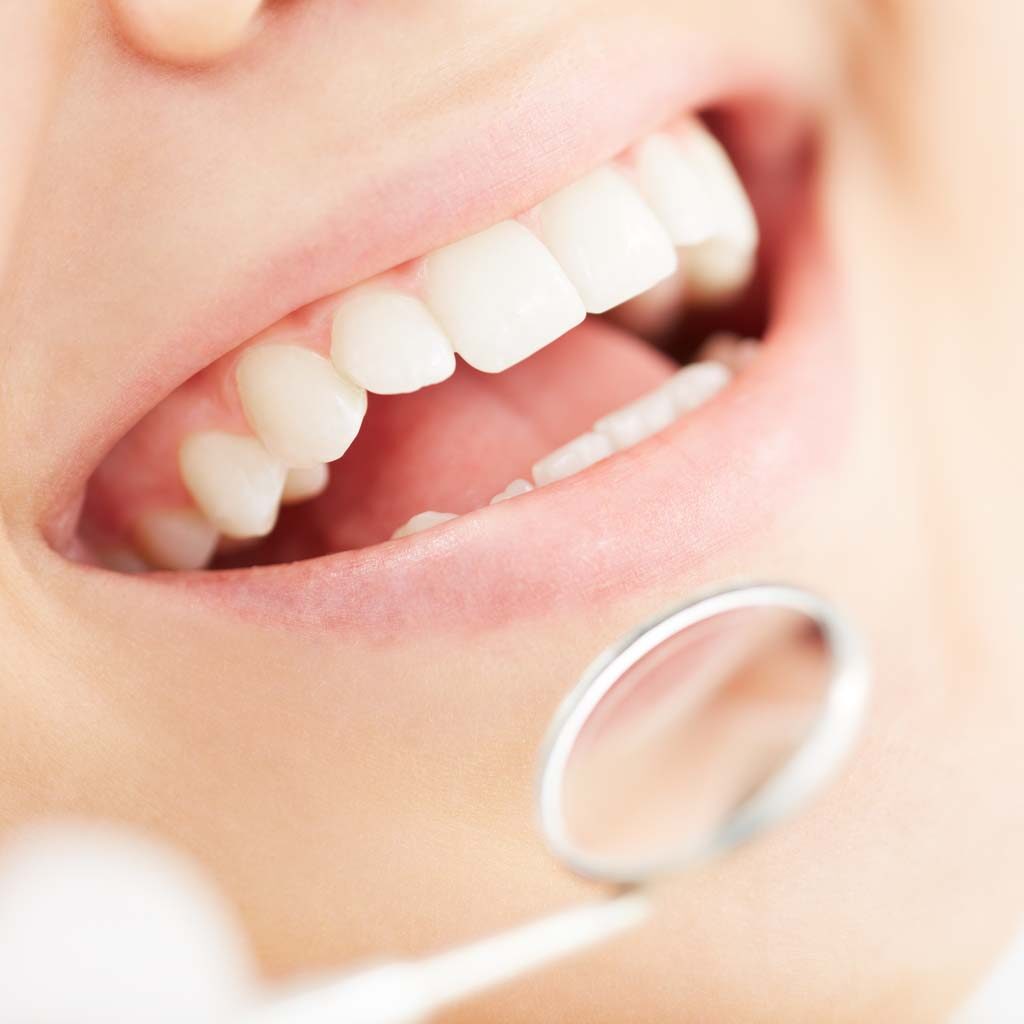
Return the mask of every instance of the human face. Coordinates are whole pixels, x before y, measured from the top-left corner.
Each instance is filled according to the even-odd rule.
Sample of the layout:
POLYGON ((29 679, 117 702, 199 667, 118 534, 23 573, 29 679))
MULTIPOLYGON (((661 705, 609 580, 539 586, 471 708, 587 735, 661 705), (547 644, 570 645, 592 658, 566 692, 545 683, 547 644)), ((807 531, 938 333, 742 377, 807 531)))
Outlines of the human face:
MULTIPOLYGON (((111 817, 150 827, 199 856, 236 901, 269 973, 336 965, 361 956, 428 949, 502 926, 585 893, 547 859, 535 836, 529 796, 535 746, 558 699, 594 653, 644 615, 706 584, 743 575, 801 582, 843 604, 868 636, 878 679, 868 736, 851 773, 797 825, 667 890, 651 928, 586 961, 474 1006, 465 1020, 933 1020, 970 985, 1021 907, 1020 686, 1021 476, 1004 453, 1021 431, 1015 279, 1024 256, 1021 135, 1014 132, 1021 16, 1011 4, 841 3, 586 0, 356 5, 297 0, 268 7, 260 33, 233 62, 203 71, 163 68, 128 53, 97 9, 83 8, 66 45, 66 69, 48 117, 0 311, 4 375, 0 557, 5 729, 0 814, 9 823, 50 811, 111 817), (235 371, 247 342, 328 343, 330 319, 353 287, 376 277, 416 298, 431 280, 428 253, 514 218, 545 237, 568 272, 579 222, 564 245, 538 205, 609 160, 627 178, 649 133, 713 108, 762 221, 769 311, 762 348, 719 394, 665 431, 570 478, 491 508, 487 499, 543 455, 673 372, 660 351, 591 314, 578 330, 495 376, 466 370, 408 397, 371 401, 359 438, 337 462, 329 495, 286 521, 264 549, 225 545, 220 563, 311 556, 291 565, 129 575, 101 567, 153 503, 191 508, 176 458, 195 432, 245 430, 235 371), (386 538, 410 514, 436 506, 461 518, 391 544, 386 538)), ((566 325, 577 315, 549 266, 546 318, 566 325)), ((328 389, 343 420, 354 406, 328 389)), ((481 286, 469 298, 493 312, 481 286)))

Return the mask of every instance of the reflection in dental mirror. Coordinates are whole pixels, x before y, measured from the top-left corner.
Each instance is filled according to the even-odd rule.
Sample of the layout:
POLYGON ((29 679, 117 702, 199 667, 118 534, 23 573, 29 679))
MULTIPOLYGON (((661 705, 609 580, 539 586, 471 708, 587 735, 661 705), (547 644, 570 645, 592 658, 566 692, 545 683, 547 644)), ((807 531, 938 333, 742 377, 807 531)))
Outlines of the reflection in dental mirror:
POLYGON ((542 826, 549 844, 576 872, 607 881, 634 882, 714 856, 775 822, 822 785, 851 743, 861 717, 866 686, 864 663, 854 636, 831 608, 814 596, 790 587, 757 586, 722 592, 678 609, 636 633, 594 665, 562 708, 549 737, 540 790, 542 826))

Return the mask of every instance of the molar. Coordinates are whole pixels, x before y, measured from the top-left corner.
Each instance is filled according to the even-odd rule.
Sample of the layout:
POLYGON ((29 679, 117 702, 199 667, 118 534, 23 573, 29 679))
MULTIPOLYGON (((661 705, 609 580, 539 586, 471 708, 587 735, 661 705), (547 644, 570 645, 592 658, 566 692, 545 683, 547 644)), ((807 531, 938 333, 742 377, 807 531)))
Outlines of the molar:
POLYGON ((358 290, 343 301, 333 320, 331 357, 337 369, 370 392, 381 394, 409 393, 444 380, 455 371, 455 359, 450 342, 434 318, 421 301, 414 297, 391 289, 367 288, 358 290))
POLYGON ((613 453, 611 442, 604 435, 593 432, 589 432, 576 438, 542 458, 532 468, 533 482, 539 487, 569 477, 600 461, 613 453))
POLYGON ((476 369, 492 373, 501 372, 539 350, 581 322, 586 314, 579 296, 551 253, 526 227, 515 221, 506 221, 432 253, 425 258, 426 302, 448 335, 456 352, 476 369))
POLYGON ((539 212, 542 237, 581 295, 588 313, 602 313, 645 291, 672 274, 678 265, 677 254, 669 236, 636 188, 618 171, 610 166, 604 166, 558 192, 540 205, 539 212))
POLYGON ((179 451, 179 465, 184 484, 206 519, 228 537, 241 538, 265 536, 272 530, 276 520, 286 472, 284 465, 270 454, 256 438, 219 431, 206 431, 190 435, 184 440, 179 451))
POLYGON ((357 435, 367 406, 366 390, 340 376, 326 358, 311 350, 297 345, 265 344, 248 349, 241 358, 236 371, 239 393, 247 420, 268 450, 287 466, 300 467, 333 461, 343 454, 357 435))

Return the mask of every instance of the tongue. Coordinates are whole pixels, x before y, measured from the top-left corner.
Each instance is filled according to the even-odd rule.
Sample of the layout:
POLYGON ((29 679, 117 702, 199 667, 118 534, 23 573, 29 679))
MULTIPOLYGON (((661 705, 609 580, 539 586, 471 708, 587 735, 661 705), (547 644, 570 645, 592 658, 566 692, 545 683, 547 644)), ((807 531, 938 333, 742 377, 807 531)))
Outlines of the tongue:
POLYGON ((275 561, 371 545, 387 539, 414 514, 428 510, 461 514, 483 506, 517 476, 527 478, 536 460, 591 427, 596 419, 656 386, 676 368, 671 360, 644 341, 591 317, 583 325, 517 366, 499 375, 482 374, 462 364, 450 380, 412 395, 372 397, 360 435, 342 459, 332 465, 330 490, 313 504, 286 509, 265 553, 275 561))

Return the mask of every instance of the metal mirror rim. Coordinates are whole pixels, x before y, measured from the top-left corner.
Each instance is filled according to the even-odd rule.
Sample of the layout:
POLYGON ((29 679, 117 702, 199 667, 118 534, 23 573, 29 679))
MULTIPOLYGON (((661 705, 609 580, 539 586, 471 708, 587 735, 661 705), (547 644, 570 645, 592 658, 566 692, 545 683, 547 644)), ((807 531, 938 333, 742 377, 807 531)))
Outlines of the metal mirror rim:
POLYGON ((709 861, 761 833, 789 815, 830 779, 855 741, 865 712, 869 680, 867 661, 859 636, 831 604, 812 592, 790 585, 771 583, 746 583, 707 593, 690 600, 647 622, 599 655, 558 708, 542 744, 536 794, 540 831, 549 851, 574 873, 590 880, 621 885, 635 885, 709 861), (733 812, 722 828, 702 841, 662 857, 630 862, 580 852, 567 833, 563 804, 564 778, 575 743, 594 710, 627 670, 656 648, 690 626, 728 612, 764 607, 786 609, 805 614, 821 631, 831 662, 830 678, 820 714, 804 742, 776 772, 733 812))

